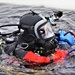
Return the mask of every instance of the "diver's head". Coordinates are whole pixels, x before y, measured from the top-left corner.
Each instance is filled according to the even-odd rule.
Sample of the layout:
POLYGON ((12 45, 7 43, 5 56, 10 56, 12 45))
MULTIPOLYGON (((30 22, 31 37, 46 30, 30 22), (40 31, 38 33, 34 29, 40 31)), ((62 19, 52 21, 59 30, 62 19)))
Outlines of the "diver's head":
POLYGON ((30 32, 27 34, 34 34, 36 38, 46 40, 44 39, 48 39, 54 36, 54 34, 52 30, 51 25, 49 21, 50 20, 48 20, 45 18, 40 17, 40 16, 35 14, 34 16, 32 13, 28 13, 28 14, 23 15, 20 20, 20 24, 19 28, 24 29, 22 30, 26 30, 26 34, 28 30, 30 32))

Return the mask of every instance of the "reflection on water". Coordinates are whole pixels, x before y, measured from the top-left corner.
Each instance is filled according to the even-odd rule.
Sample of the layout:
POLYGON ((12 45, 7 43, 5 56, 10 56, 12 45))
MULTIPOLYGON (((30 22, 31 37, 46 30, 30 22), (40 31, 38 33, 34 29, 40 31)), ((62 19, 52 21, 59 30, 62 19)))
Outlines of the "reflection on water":
MULTIPOLYGON (((73 57, 70 59, 61 64, 57 64, 53 63, 54 64, 48 64, 50 65, 39 67, 43 70, 37 70, 26 68, 22 66, 23 67, 19 67, 15 66, 17 67, 13 66, 13 68, 11 63, 9 66, 8 66, 6 62, 7 61, 9 60, 6 59, 7 57, 7 55, 4 55, 2 56, 6 58, 4 59, 6 60, 0 60, 1 65, 0 66, 0 75, 30 75, 28 74, 33 75, 65 75, 63 74, 68 75, 74 75, 75 73, 75 57, 73 57)), ((36 12, 41 13, 45 16, 50 16, 48 15, 52 14, 53 11, 56 11, 56 9, 48 8, 46 8, 42 6, 38 7, 19 5, 14 5, 4 4, 0 4, 0 26, 3 25, 8 24, 12 23, 10 24, 16 24, 14 23, 18 24, 19 22, 20 17, 26 13, 30 12, 30 9, 35 11, 36 12)), ((65 13, 64 14, 62 18, 60 18, 60 22, 57 23, 57 26, 53 27, 55 32, 62 28, 63 29, 67 30, 68 28, 68 30, 71 29, 72 31, 72 28, 74 32, 75 30, 75 21, 74 23, 75 19, 75 11, 65 10, 61 10, 65 13), (64 18, 66 19, 63 19, 64 18)), ((10 28, 8 31, 8 33, 11 29, 13 30, 17 28, 12 27, 14 28, 10 28)), ((9 28, 2 28, 4 29, 0 29, 2 30, 6 30, 9 28)), ((1 59, 1 56, 0 58, 1 59)))

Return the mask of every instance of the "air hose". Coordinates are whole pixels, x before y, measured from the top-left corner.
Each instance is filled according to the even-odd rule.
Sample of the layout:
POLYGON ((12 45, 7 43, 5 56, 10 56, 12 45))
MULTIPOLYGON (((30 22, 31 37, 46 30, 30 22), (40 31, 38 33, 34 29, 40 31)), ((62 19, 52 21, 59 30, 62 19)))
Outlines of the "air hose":
MULTIPOLYGON (((19 28, 18 30, 11 32, 13 33, 8 32, 10 33, 1 33, 0 31, 0 35, 4 36, 9 35, 15 33, 15 34, 20 32, 19 28)), ((6 24, 8 25, 4 25, 0 26, 0 28, 10 26, 19 26, 19 24, 6 24)))
POLYGON ((75 48, 71 50, 66 54, 66 55, 64 59, 68 58, 66 57, 69 56, 69 54, 73 52, 74 50, 75 52, 75 48))

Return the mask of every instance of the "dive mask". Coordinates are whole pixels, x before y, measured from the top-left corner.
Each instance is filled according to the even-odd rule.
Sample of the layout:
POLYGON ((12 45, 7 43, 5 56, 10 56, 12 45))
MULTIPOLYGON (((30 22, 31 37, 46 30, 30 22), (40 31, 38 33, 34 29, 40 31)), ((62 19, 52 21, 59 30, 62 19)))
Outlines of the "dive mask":
POLYGON ((52 28, 50 22, 49 22, 46 20, 42 20, 40 21, 36 24, 34 28, 35 34, 37 37, 37 38, 41 39, 39 38, 46 40, 44 39, 48 39, 54 36, 54 31, 53 33, 52 28))

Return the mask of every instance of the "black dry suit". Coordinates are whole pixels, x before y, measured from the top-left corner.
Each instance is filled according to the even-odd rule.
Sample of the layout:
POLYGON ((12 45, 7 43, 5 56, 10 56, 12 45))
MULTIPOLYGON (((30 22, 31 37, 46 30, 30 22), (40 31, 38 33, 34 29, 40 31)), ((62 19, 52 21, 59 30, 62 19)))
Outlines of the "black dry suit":
POLYGON ((12 50, 14 55, 15 55, 20 58, 23 58, 28 51, 32 51, 36 53, 38 53, 43 56, 46 56, 51 53, 54 52, 55 47, 56 49, 57 43, 54 33, 48 29, 52 29, 48 27, 47 28, 46 24, 49 25, 50 23, 48 17, 46 20, 46 18, 42 16, 32 12, 33 13, 29 13, 24 15, 20 18, 20 25, 18 26, 19 30, 19 31, 23 30, 23 32, 20 32, 17 37, 17 41, 7 45, 5 48, 5 52, 9 54, 11 54, 7 52, 12 52, 10 51, 12 47, 13 49, 12 50), (44 29, 43 27, 44 27, 46 28, 44 29), (48 33, 49 30, 50 33, 48 33), (45 33, 44 34, 44 35, 41 34, 45 33), (46 25, 44 26, 42 25, 46 25), (50 34, 51 32, 51 36, 50 34))

